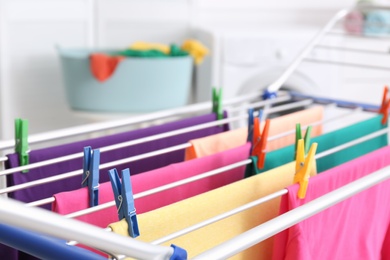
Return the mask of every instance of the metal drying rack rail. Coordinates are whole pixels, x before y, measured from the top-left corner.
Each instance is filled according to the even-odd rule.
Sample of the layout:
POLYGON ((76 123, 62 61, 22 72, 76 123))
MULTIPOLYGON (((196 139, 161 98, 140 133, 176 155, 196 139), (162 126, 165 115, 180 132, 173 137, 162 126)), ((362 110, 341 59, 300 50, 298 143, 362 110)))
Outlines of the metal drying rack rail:
POLYGON ((386 45, 387 49, 383 50, 375 49, 386 40, 390 40, 390 24, 370 24, 369 22, 363 21, 366 25, 364 26, 373 26, 370 28, 388 27, 388 32, 386 33, 382 32, 372 33, 368 35, 361 32, 348 32, 344 29, 336 28, 342 26, 346 22, 356 22, 352 20, 350 21, 345 20, 348 14, 352 12, 357 12, 364 13, 375 10, 390 11, 390 6, 362 4, 359 4, 354 7, 347 9, 343 9, 336 13, 328 22, 305 47, 277 80, 270 84, 264 95, 275 96, 276 93, 303 62, 310 62, 314 65, 319 63, 342 66, 354 67, 364 69, 384 71, 390 71, 390 66, 381 66, 377 64, 372 64, 361 62, 358 63, 347 60, 340 61, 332 60, 331 58, 325 59, 321 59, 311 56, 314 49, 322 49, 331 50, 346 54, 350 54, 351 53, 355 55, 361 54, 368 55, 375 55, 371 57, 379 57, 378 55, 384 57, 388 56, 390 59, 390 45, 386 45), (352 38, 357 41, 361 41, 364 39, 369 39, 378 44, 374 49, 364 48, 358 48, 349 46, 329 45, 331 44, 322 43, 326 36, 352 38))
MULTIPOLYGON (((226 259, 266 239, 319 212, 327 207, 341 201, 332 197, 338 193, 343 196, 348 196, 356 193, 351 193, 347 195, 347 187, 362 184, 367 180, 377 176, 382 181, 389 178, 387 171, 389 166, 364 178, 360 179, 341 188, 323 196, 291 211, 243 233, 225 242, 198 255, 193 259, 226 259)), ((315 48, 330 49, 341 52, 348 52, 369 54, 390 56, 389 48, 385 51, 377 51, 361 48, 352 48, 344 46, 331 46, 322 44, 322 41, 327 35, 349 37, 353 37, 357 40, 367 38, 377 41, 383 42, 384 39, 390 39, 390 24, 385 24, 389 29, 387 34, 367 36, 362 33, 349 33, 335 30, 336 26, 343 22, 347 15, 353 11, 364 12, 375 10, 383 10, 390 11, 390 6, 360 4, 352 8, 343 9, 336 13, 311 41, 307 45, 285 71, 281 75, 281 76, 268 87, 264 94, 265 96, 272 97, 276 96, 276 92, 284 85, 287 80, 296 70, 302 62, 321 63, 333 65, 357 67, 357 68, 390 71, 390 67, 344 61, 337 61, 329 59, 316 59, 309 56, 315 48)), ((343 107, 355 107, 359 106, 366 111, 378 111, 378 107, 365 104, 359 104, 352 102, 341 102, 336 105, 343 107)), ((305 94, 290 92, 293 99, 309 98, 305 94)), ((328 98, 322 98, 318 97, 315 101, 321 103, 331 103, 335 101, 328 98)))
MULTIPOLYGON (((212 106, 212 102, 203 102, 201 103, 193 104, 178 108, 164 110, 137 116, 116 120, 73 127, 47 132, 31 135, 28 138, 28 143, 33 144, 65 138, 102 131, 148 122, 156 120, 165 119, 172 117, 182 117, 193 114, 202 113, 206 111, 211 111, 212 106)), ((246 102, 252 102, 261 99, 262 92, 255 92, 253 93, 247 94, 227 100, 223 100, 222 103, 224 107, 232 106, 246 102)), ((0 140, 0 150, 10 149, 9 148, 14 148, 15 142, 12 138, 11 140, 0 140)), ((280 100, 284 100, 282 96, 280 100)))

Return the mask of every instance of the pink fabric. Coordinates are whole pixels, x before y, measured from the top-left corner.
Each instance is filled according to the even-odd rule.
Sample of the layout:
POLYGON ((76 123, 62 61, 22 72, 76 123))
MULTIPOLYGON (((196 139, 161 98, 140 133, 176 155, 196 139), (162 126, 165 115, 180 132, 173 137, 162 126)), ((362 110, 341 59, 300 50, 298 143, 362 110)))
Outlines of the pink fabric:
MULTIPOLYGON (((247 159, 249 155, 250 142, 242 146, 209 156, 185 162, 173 164, 165 167, 140 174, 135 175, 131 177, 134 195, 135 194, 193 176, 240 161, 247 159)), ((237 181, 243 179, 244 175, 245 165, 232 170, 210 177, 180 186, 135 200, 135 205, 137 214, 143 213, 181 200, 237 181)), ((55 201, 52 206, 53 211, 63 215, 88 208, 88 195, 87 188, 82 188, 77 190, 55 194, 55 201)), ((79 217, 76 219, 104 228, 109 224, 118 220, 115 206, 110 208, 79 217)), ((107 182, 99 185, 99 204, 114 200, 111 184, 107 182)))
POLYGON ((364 21, 364 16, 362 12, 357 10, 355 10, 350 12, 349 12, 346 16, 344 20, 344 27, 347 32, 354 33, 360 33, 363 31, 364 21))
MULTIPOLYGON (((389 228, 390 220, 390 206, 387 202, 390 197, 390 179, 356 195, 311 217, 276 235, 274 242, 273 259, 302 260, 321 260, 338 259, 369 260, 388 259, 388 251, 390 246, 389 236, 385 239, 389 228), (381 250, 385 254, 387 258, 381 258, 381 250)), ((383 148, 320 174, 310 179, 306 198, 301 200, 297 198, 298 185, 288 186, 288 194, 284 195, 281 202, 281 214, 298 207, 331 191, 382 168, 390 164, 390 146, 383 148)))
POLYGON ((390 259, 390 226, 387 231, 387 234, 382 247, 382 259, 390 259))

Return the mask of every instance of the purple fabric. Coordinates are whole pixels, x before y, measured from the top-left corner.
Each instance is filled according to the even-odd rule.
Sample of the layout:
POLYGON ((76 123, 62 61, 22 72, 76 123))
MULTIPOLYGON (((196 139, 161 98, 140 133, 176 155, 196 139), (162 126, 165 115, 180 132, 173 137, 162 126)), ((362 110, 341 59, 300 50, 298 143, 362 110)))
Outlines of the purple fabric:
MULTIPOLYGON (((90 146, 95 149, 110 145, 170 131, 209 122, 216 121, 216 114, 209 114, 168 123, 161 125, 93 139, 68 144, 30 151, 30 163, 38 162, 71 154, 82 152, 85 146, 90 146)), ((190 140, 218 133, 229 130, 229 125, 224 125, 223 127, 217 126, 195 131, 137 145, 101 153, 101 164, 177 145, 185 143, 190 140)), ((50 197, 59 192, 74 190, 80 188, 82 176, 80 175, 65 180, 53 182, 9 193, 10 197, 26 203, 50 197)), ((82 169, 82 158, 72 160, 31 170, 27 173, 15 173, 7 176, 8 187, 76 170, 82 169)), ((130 169, 132 175, 148 171, 179 162, 183 161, 184 157, 184 149, 116 166, 115 167, 119 170, 126 168, 130 169)), ((17 154, 9 154, 6 169, 20 166, 17 154)), ((100 172, 100 183, 109 181, 108 173, 108 169, 102 169, 100 172)), ((12 257, 12 252, 6 252, 7 249, 0 247, 0 255, 7 254, 5 259, 17 259, 12 257)), ((41 207, 50 210, 51 205, 48 204, 41 207)))

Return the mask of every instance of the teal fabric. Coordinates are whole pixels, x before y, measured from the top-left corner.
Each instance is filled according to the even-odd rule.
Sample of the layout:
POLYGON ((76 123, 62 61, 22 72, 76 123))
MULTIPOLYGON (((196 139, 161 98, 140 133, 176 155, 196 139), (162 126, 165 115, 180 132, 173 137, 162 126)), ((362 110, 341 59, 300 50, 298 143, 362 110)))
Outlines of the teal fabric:
MULTIPOLYGON (((323 135, 311 138, 311 143, 317 142, 318 144, 316 155, 317 154, 343 144, 354 140, 380 130, 385 128, 388 126, 381 124, 382 115, 377 116, 369 119, 323 135)), ((368 153, 388 145, 387 134, 385 134, 331 154, 316 160, 317 168, 317 172, 319 173, 368 153)), ((268 153, 266 155, 264 168, 259 171, 261 173, 293 161, 295 152, 295 145, 291 145, 268 153)), ((255 173, 253 170, 252 172, 253 176, 255 173)))
POLYGON ((257 174, 261 173, 262 171, 258 169, 257 164, 258 160, 257 156, 250 156, 250 158, 252 162, 246 166, 245 173, 244 177, 246 178, 257 174))
POLYGON ((188 56, 189 54, 188 52, 183 50, 178 46, 174 44, 171 44, 170 47, 170 56, 188 56))
POLYGON ((161 51, 157 50, 141 50, 125 49, 127 50, 119 51, 115 54, 117 55, 129 57, 146 57, 150 58, 151 57, 155 58, 162 57, 167 57, 168 55, 161 51))
POLYGON ((170 44, 170 53, 168 54, 156 49, 144 50, 140 50, 128 49, 120 51, 114 52, 113 51, 112 55, 117 55, 129 57, 136 57, 153 58, 172 57, 183 56, 187 56, 190 54, 189 53, 183 50, 178 46, 174 44, 170 44))

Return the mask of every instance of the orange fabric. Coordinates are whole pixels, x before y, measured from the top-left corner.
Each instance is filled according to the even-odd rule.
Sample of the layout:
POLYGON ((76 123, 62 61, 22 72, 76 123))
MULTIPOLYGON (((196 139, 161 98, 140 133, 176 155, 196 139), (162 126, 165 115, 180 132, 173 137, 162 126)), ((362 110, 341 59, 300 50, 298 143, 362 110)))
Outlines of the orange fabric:
POLYGON ((114 72, 117 66, 125 57, 120 56, 116 56, 114 57, 104 54, 99 53, 95 53, 90 56, 90 67, 92 75, 99 81, 102 82, 106 81, 114 72))
MULTIPOLYGON (((298 122, 303 126, 310 125, 316 122, 323 120, 324 116, 324 106, 314 106, 314 107, 275 118, 271 120, 270 130, 269 137, 275 136, 295 129, 298 122)), ((267 151, 275 150, 295 143, 295 130, 293 133, 274 140, 268 141, 267 146, 267 151)), ((312 127, 311 138, 322 134, 322 124, 312 127)), ((264 126, 264 122, 261 126, 261 130, 264 126)))
POLYGON ((241 129, 232 130, 225 132, 222 134, 217 134, 197 139, 191 141, 189 142, 193 145, 185 150, 185 160, 189 160, 202 157, 216 153, 226 150, 232 149, 232 148, 240 146, 246 143, 247 133, 247 128, 239 128, 241 129))
MULTIPOLYGON (((189 160, 206 156, 239 146, 245 144, 247 139, 247 127, 238 129, 209 136, 192 140, 189 142, 193 145, 185 150, 185 160, 189 160)), ((269 138, 295 129, 297 122, 304 126, 313 124, 324 119, 324 110, 323 106, 314 106, 314 107, 275 118, 271 119, 269 133, 269 138)), ((292 134, 268 141, 266 149, 268 151, 275 150, 295 143, 295 130, 292 134)), ((311 137, 314 137, 322 134, 322 125, 317 125, 312 128, 311 137)), ((261 124, 261 128, 262 130, 265 124, 261 124)))

